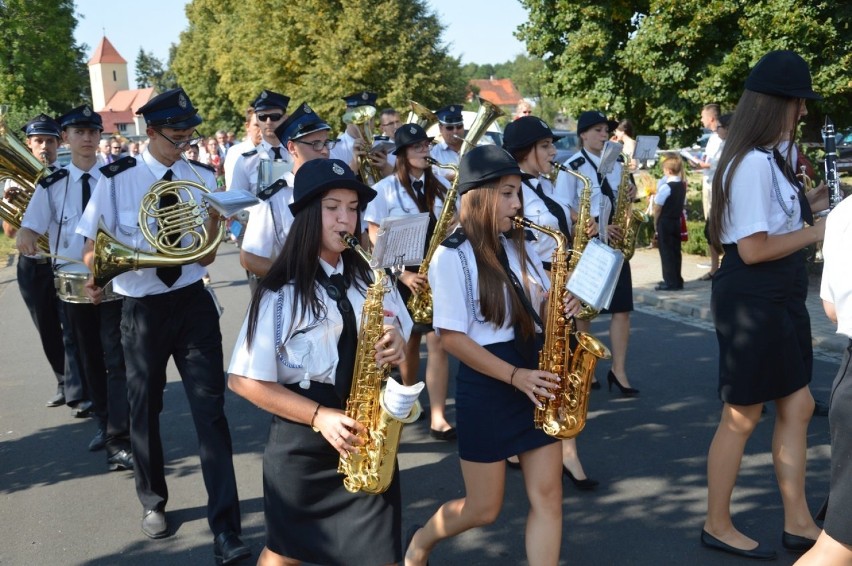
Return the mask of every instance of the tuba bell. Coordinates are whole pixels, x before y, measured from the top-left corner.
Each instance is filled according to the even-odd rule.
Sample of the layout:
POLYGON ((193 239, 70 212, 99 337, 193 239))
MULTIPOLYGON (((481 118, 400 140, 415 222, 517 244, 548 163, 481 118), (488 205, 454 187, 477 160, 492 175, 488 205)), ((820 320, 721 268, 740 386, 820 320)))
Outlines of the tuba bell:
POLYGON ((359 168, 359 173, 363 182, 368 185, 372 186, 382 178, 381 173, 369 159, 369 155, 374 138, 370 126, 370 120, 376 115, 376 107, 365 105, 353 108, 345 113, 342 118, 343 122, 348 125, 355 125, 358 129, 362 138, 368 145, 367 154, 358 158, 359 168))
POLYGON ((211 191, 202 184, 181 180, 166 181, 162 180, 152 185, 142 199, 138 217, 138 224, 147 243, 154 248, 154 253, 139 250, 122 243, 106 229, 102 221, 99 225, 94 244, 93 276, 96 286, 102 287, 113 278, 125 272, 146 268, 169 267, 191 264, 209 254, 218 246, 224 235, 225 227, 221 222, 217 233, 210 233, 204 223, 208 215, 205 204, 196 200, 193 189, 206 193, 211 191), (156 225, 156 231, 151 231, 151 221, 156 225), (165 196, 166 203, 171 200, 173 204, 161 204, 165 196))
POLYGON ((422 127, 424 131, 428 130, 432 125, 438 122, 437 116, 425 106, 415 101, 411 100, 409 102, 411 109, 405 123, 413 123, 422 127))

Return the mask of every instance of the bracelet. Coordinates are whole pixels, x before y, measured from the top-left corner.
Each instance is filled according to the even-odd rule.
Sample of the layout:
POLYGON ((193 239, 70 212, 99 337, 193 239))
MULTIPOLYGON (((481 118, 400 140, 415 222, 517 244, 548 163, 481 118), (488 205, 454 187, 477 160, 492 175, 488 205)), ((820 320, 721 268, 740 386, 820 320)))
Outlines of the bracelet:
POLYGON ((316 408, 313 414, 310 422, 310 426, 315 432, 319 432, 318 428, 314 427, 314 422, 317 415, 321 407, 321 403, 318 403, 316 408))
POLYGON ((516 373, 519 369, 518 367, 514 367, 514 368, 510 376, 510 380, 508 384, 513 385, 513 379, 516 373))

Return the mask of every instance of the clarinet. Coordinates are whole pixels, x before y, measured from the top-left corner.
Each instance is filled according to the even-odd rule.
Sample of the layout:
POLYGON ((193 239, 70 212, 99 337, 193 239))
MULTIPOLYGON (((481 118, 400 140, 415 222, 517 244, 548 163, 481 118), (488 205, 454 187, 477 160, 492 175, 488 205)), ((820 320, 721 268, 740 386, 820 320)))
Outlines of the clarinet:
POLYGON ((824 143, 825 157, 824 163, 825 175, 825 182, 829 192, 829 210, 832 210, 843 198, 837 173, 837 161, 835 131, 834 123, 826 116, 825 124, 821 131, 824 143))

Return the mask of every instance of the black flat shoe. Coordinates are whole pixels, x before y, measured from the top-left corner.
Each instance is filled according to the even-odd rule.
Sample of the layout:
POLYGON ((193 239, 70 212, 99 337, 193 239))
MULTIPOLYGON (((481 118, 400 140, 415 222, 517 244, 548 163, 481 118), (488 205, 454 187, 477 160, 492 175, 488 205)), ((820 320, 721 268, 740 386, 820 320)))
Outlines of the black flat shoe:
POLYGON ((248 558, 252 554, 251 549, 242 542, 236 533, 232 531, 224 531, 215 537, 214 542, 214 556, 217 564, 228 565, 236 563, 248 558))
POLYGON ((757 560, 774 560, 778 557, 774 550, 768 549, 759 544, 756 548, 749 550, 740 549, 729 545, 711 535, 702 529, 701 538, 701 544, 706 547, 728 553, 737 556, 757 560))
POLYGON ((430 434, 431 438, 438 440, 447 441, 455 440, 457 437, 457 433, 456 428, 452 427, 448 429, 443 431, 438 431, 434 429, 430 429, 430 434))
POLYGON ((664 283, 660 283, 653 288, 658 291, 676 291, 683 290, 683 285, 671 285, 664 283))
POLYGON ((564 476, 568 477, 577 489, 584 491, 590 491, 595 490, 599 483, 598 481, 589 478, 579 479, 575 478, 569 470, 563 466, 562 470, 564 476))
POLYGON ((599 381, 595 380, 596 381, 592 381, 591 385, 591 389, 594 390, 600 390, 601 388, 601 384, 599 381))
POLYGON ((794 535, 784 531, 782 535, 782 545, 787 551, 798 553, 803 553, 811 549, 817 540, 805 537, 794 535))
POLYGON ((626 387, 621 384, 618 380, 614 373, 610 370, 607 376, 608 387, 608 391, 611 392, 612 390, 612 386, 615 385, 624 397, 633 397, 638 396, 640 390, 630 387, 626 387))

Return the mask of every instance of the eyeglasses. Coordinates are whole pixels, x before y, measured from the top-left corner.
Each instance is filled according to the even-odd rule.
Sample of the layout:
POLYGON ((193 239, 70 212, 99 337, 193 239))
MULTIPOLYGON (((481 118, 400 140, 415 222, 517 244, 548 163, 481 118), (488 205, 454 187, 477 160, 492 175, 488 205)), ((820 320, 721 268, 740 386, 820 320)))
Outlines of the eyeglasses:
POLYGON ((401 125, 401 121, 397 120, 395 121, 381 124, 381 127, 385 127, 394 126, 398 127, 401 125))
POLYGON ((335 146, 338 140, 317 140, 312 142, 297 140, 291 140, 297 143, 310 146, 316 152, 322 151, 323 148, 327 148, 330 152, 335 146))
POLYGON ((194 129, 192 136, 187 139, 183 140, 174 140, 165 135, 162 130, 156 129, 154 131, 156 132, 167 141, 173 145, 175 149, 182 150, 186 148, 191 145, 196 145, 204 138, 194 129))
POLYGON ((432 144, 428 141, 423 141, 409 146, 412 150, 416 151, 420 151, 429 150, 432 144))
POLYGON ((457 124, 455 125, 442 125, 445 129, 450 130, 463 130, 465 125, 461 124, 457 124))
POLYGON ((278 121, 283 117, 283 113, 273 113, 269 114, 256 114, 256 117, 259 122, 270 121, 278 121))

